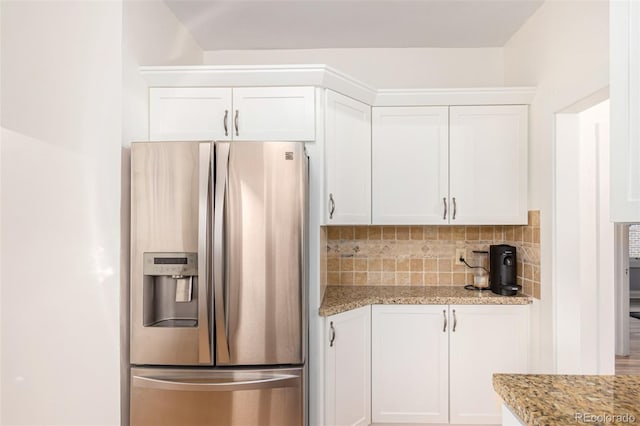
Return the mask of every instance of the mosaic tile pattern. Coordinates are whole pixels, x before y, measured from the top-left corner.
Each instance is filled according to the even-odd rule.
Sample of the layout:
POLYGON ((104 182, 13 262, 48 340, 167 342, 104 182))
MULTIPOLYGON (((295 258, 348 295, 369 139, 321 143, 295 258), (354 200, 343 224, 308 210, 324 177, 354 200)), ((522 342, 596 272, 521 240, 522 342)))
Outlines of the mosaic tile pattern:
POLYGON ((488 268, 489 254, 477 254, 472 251, 488 251, 489 245, 505 243, 516 247, 518 259, 517 271, 519 284, 523 285, 523 293, 540 299, 540 211, 529 211, 529 225, 521 226, 338 226, 327 227, 327 268, 326 285, 433 286, 465 285, 473 282, 473 274, 469 268, 455 264, 456 249, 465 249, 467 263, 488 268))

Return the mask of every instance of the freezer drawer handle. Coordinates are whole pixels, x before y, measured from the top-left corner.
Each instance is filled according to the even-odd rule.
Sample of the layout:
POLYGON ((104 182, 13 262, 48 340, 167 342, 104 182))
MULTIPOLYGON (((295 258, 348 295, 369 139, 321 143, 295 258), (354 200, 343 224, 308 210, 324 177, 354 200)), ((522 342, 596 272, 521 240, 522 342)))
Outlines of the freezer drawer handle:
POLYGON ((276 376, 252 380, 248 380, 221 382, 205 382, 199 381, 195 382, 191 382, 187 380, 176 380, 167 378, 134 376, 132 378, 132 386, 136 387, 152 389, 180 391, 204 391, 208 392, 215 391, 230 391, 296 387, 301 387, 300 377, 295 375, 276 375, 276 376))

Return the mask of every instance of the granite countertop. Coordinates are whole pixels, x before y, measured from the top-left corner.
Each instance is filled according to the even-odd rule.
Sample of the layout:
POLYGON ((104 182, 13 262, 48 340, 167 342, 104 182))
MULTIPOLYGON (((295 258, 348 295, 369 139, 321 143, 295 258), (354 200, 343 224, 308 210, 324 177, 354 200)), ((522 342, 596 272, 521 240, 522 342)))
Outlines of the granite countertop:
POLYGON ((374 304, 431 304, 490 305, 494 304, 505 305, 520 305, 529 304, 533 301, 530 297, 522 295, 512 296, 501 296, 493 293, 489 290, 482 291, 474 290, 467 290, 462 286, 438 286, 434 287, 412 286, 327 286, 319 312, 320 316, 327 316, 355 309, 364 306, 374 304))
POLYGON ((575 424, 613 425, 624 424, 640 424, 640 376, 621 375, 609 376, 579 375, 559 375, 493 374, 493 383, 495 390, 505 403, 526 425, 553 426, 563 426, 575 424))

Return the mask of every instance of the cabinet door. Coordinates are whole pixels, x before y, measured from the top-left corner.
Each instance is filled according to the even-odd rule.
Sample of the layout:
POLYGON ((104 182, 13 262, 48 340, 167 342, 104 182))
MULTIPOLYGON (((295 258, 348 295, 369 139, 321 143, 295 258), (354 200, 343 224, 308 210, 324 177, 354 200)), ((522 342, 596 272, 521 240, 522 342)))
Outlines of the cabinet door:
POLYGON ((326 364, 325 377, 325 417, 327 426, 342 426, 369 425, 371 421, 371 389, 370 385, 371 353, 371 310, 369 305, 361 308, 328 317, 325 321, 326 338, 325 355, 326 364))
POLYGON ((326 196, 326 224, 332 225, 341 224, 371 224, 371 108, 367 105, 331 91, 327 90, 325 134, 326 196))
POLYGON ((150 130, 149 139, 153 141, 175 141, 214 140, 231 140, 232 128, 232 121, 231 88, 150 88, 150 130))
POLYGON ((377 224, 442 224, 448 222, 446 211, 448 199, 448 107, 377 107, 373 109, 372 160, 373 213, 372 223, 377 224))
POLYGON ((610 162, 611 222, 640 222, 640 119, 640 47, 640 3, 636 1, 610 1, 610 104, 611 114, 610 162))
POLYGON ((495 393, 492 383, 492 374, 497 373, 528 373, 528 306, 472 305, 450 305, 451 330, 450 335, 450 423, 455 424, 501 424, 501 402, 495 393))
POLYGON ((447 305, 374 305, 372 309, 372 422, 377 423, 446 423, 448 419, 448 354, 447 305))
POLYGON ((527 125, 528 107, 524 105, 509 105, 507 106, 450 106, 450 192, 452 213, 450 224, 527 224, 527 125))
POLYGON ((255 141, 311 141, 315 139, 315 110, 314 87, 255 87, 253 88, 233 88, 233 137, 238 140, 255 141))

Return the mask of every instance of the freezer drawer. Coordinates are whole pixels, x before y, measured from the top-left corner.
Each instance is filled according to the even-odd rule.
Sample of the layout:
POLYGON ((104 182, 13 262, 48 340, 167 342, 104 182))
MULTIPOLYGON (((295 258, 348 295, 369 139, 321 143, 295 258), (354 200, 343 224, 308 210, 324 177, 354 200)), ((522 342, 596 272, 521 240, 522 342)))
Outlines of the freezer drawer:
POLYGON ((131 399, 130 426, 197 426, 298 426, 303 425, 303 368, 289 369, 249 370, 177 369, 131 368, 131 399))

